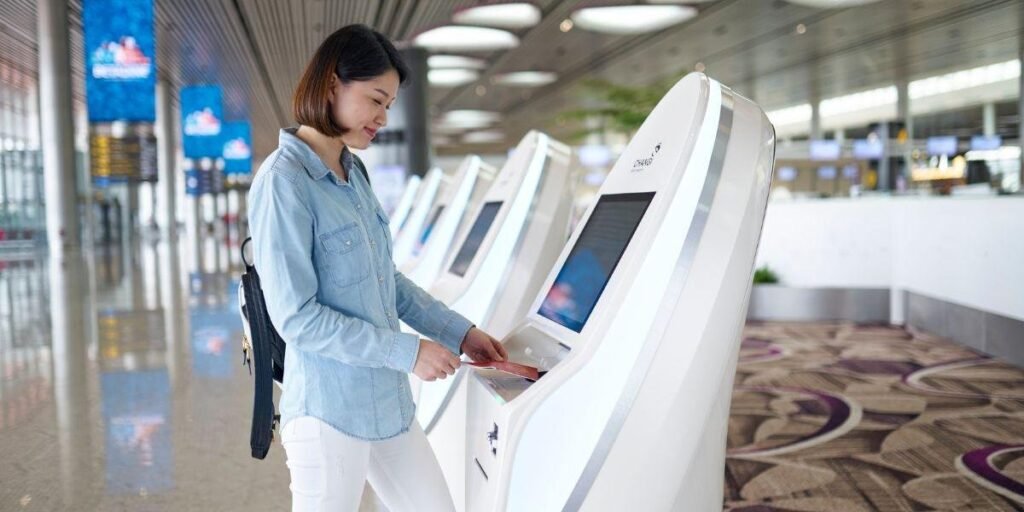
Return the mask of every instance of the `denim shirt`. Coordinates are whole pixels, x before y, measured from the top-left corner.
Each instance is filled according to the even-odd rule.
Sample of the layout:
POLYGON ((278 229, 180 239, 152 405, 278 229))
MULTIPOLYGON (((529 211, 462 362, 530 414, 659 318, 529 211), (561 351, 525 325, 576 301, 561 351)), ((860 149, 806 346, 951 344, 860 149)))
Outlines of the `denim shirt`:
POLYGON ((345 149, 341 159, 349 180, 341 181, 302 140, 296 137, 294 128, 280 132, 278 149, 266 158, 254 179, 248 196, 249 220, 255 259, 271 321, 287 344, 283 388, 279 406, 282 425, 299 416, 313 416, 348 435, 365 440, 387 439, 405 432, 415 417, 409 381, 419 350, 419 336, 400 332, 399 319, 457 354, 471 323, 426 293, 397 271, 391 257, 392 245, 388 219, 360 171, 363 163, 345 149))

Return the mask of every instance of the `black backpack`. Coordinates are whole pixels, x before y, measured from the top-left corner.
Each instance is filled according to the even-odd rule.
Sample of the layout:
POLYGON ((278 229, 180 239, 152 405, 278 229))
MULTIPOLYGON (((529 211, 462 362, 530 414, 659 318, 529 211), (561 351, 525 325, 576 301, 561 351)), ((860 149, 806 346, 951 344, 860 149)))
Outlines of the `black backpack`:
POLYGON ((255 365, 255 388, 250 439, 251 454, 254 458, 263 459, 269 451, 280 416, 276 413, 273 398, 273 381, 283 382, 285 343, 272 324, 265 303, 259 276, 253 264, 245 258, 245 246, 253 240, 249 237, 241 244, 242 260, 245 268, 239 288, 239 305, 243 323, 243 336, 242 340, 243 364, 248 364, 251 375, 255 365))
MULTIPOLYGON (((280 420, 273 401, 273 380, 283 384, 285 350, 286 344, 273 326, 268 313, 258 273, 253 263, 249 262, 245 255, 245 247, 253 240, 249 236, 241 244, 241 257, 244 267, 238 292, 239 305, 243 326, 242 348, 244 364, 249 366, 250 374, 254 374, 255 387, 250 439, 251 455, 257 459, 265 459, 280 420)), ((369 185, 369 177, 362 163, 356 158, 356 167, 369 185)))

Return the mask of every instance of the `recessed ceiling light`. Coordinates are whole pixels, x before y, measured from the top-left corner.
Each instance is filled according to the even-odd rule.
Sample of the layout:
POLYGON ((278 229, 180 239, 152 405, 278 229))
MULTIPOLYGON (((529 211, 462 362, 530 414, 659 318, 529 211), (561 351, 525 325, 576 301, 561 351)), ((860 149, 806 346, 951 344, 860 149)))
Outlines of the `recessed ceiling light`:
POLYGON ((431 85, 442 87, 453 87, 466 84, 475 81, 479 78, 479 73, 473 70, 463 69, 433 69, 428 71, 428 80, 431 85))
POLYGON ((456 68, 469 69, 484 69, 487 63, 481 59, 474 58, 456 55, 441 55, 435 55, 428 57, 428 66, 432 69, 452 69, 456 68))
POLYGON ((504 140, 504 135, 502 132, 495 130, 484 130, 480 131, 470 132, 462 137, 462 142, 466 144, 478 144, 499 142, 504 140))
POLYGON ((532 4, 524 2, 514 2, 510 3, 495 4, 473 7, 456 12, 453 17, 454 23, 473 25, 480 25, 512 29, 520 29, 535 26, 541 19, 542 15, 540 9, 532 4))
POLYGON ((557 74, 552 72, 536 71, 522 71, 496 75, 494 82, 495 84, 508 86, 533 87, 546 85, 557 81, 557 74))
POLYGON ((572 19, 566 19, 561 22, 559 26, 560 30, 564 33, 571 31, 574 25, 572 19))
POLYGON ((636 34, 657 31, 691 19, 697 15, 697 10, 693 7, 673 5, 627 5, 618 6, 583 8, 572 13, 571 18, 576 26, 588 30, 611 34, 636 34))
POLYGON ((512 33, 502 30, 492 28, 463 26, 443 26, 420 34, 414 38, 414 44, 435 51, 452 51, 457 52, 470 51, 488 51, 503 50, 518 47, 519 39, 512 33))
POLYGON ((434 124, 431 128, 431 133, 450 136, 451 135, 459 135, 466 131, 467 128, 455 126, 451 126, 442 124, 434 124))
POLYGON ((880 1, 878 0, 787 0, 791 3, 816 8, 837 8, 857 6, 880 1))
POLYGON ((455 110, 445 113, 441 118, 437 124, 440 127, 452 129, 460 128, 465 129, 470 129, 486 127, 500 120, 500 115, 494 112, 479 110, 455 110))
POLYGON ((812 108, 810 104, 801 104, 799 105, 784 108, 766 112, 766 114, 771 122, 776 126, 794 124, 809 121, 812 115, 812 108))
POLYGON ((491 122, 495 122, 499 120, 501 116, 495 112, 482 110, 464 109, 450 111, 444 114, 443 118, 449 120, 485 120, 491 122))

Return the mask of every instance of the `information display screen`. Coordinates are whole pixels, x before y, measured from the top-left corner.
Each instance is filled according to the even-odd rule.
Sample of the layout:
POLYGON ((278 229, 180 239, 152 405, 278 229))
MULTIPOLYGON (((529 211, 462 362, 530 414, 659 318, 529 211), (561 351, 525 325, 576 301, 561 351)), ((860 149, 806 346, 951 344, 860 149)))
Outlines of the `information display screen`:
POLYGON ((424 228, 419 239, 416 244, 414 251, 417 255, 426 243, 430 236, 438 219, 443 212, 445 207, 444 205, 438 205, 435 209, 424 228))
POLYGON ((538 314, 576 332, 581 332, 613 273, 655 194, 650 192, 607 195, 601 196, 588 221, 543 301, 538 314))
POLYGON ((841 149, 839 143, 833 140, 810 140, 810 147, 809 156, 811 160, 822 161, 826 161, 839 160, 841 153, 841 149))
POLYGON ((927 151, 930 156, 952 156, 958 153, 958 141, 956 136, 936 136, 927 138, 927 151))
POLYGON ((463 277, 479 249, 503 203, 501 201, 485 203, 480 212, 448 271, 458 276, 463 277))

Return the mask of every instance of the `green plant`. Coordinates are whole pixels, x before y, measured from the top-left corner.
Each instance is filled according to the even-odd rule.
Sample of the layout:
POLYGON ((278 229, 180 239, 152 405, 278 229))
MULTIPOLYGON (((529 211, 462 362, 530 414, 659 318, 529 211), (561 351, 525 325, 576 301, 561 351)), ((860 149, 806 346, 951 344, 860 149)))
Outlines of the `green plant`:
POLYGON ((651 111, 676 81, 664 81, 651 85, 634 87, 615 84, 605 80, 587 80, 583 82, 581 94, 597 107, 568 110, 560 115, 563 120, 581 124, 594 119, 598 120, 598 126, 584 127, 572 134, 571 138, 579 140, 592 133, 609 130, 631 135, 640 127, 651 111))
POLYGON ((753 277, 753 284, 774 284, 779 282, 779 279, 776 273, 770 269, 767 265, 765 265, 755 270, 753 277))

